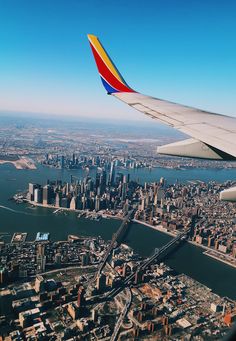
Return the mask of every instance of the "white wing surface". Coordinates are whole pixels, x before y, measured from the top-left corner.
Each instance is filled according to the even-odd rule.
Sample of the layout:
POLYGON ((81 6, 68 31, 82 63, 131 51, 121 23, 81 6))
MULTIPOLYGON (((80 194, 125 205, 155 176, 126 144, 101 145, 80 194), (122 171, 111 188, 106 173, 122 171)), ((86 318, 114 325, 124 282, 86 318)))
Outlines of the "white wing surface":
POLYGON ((192 139, 185 140, 182 144, 176 143, 160 147, 158 151, 165 154, 182 156, 197 157, 210 159, 231 160, 236 159, 236 118, 230 117, 224 115, 216 114, 152 97, 141 94, 133 90, 125 81, 97 37, 93 35, 88 35, 89 40, 102 82, 108 94, 112 95, 135 109, 176 129, 192 137, 192 139))

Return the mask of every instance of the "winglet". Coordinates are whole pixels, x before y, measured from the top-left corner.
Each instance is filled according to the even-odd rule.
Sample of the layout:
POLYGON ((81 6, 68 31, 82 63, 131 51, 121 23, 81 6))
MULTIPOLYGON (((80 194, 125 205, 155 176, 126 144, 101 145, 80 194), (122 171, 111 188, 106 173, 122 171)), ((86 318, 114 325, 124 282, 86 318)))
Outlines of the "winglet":
POLYGON ((123 78, 114 64, 97 37, 88 33, 88 37, 90 44, 96 63, 102 82, 108 94, 120 92, 136 92, 130 88, 123 78))

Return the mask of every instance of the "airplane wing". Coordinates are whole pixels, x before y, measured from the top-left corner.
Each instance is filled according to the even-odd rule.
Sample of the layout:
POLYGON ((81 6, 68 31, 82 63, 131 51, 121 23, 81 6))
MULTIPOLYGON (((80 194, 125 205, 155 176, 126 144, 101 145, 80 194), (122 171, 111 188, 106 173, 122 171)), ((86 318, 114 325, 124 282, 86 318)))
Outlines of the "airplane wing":
MULTIPOLYGON (((88 35, 89 41, 97 66, 102 82, 108 94, 115 97, 148 116, 172 127, 192 137, 183 141, 173 143, 162 146, 158 148, 158 152, 162 154, 186 157, 190 157, 219 160, 236 160, 236 118, 209 112, 164 100, 145 95, 137 92, 130 87, 125 81, 97 37, 93 35, 88 35)), ((234 188, 221 192, 221 199, 228 200, 236 200, 236 186, 234 188)))
POLYGON ((227 160, 232 160, 236 158, 236 118, 213 113, 179 104, 145 95, 139 93, 133 90, 125 81, 107 53, 97 37, 93 35, 88 35, 91 47, 98 69, 103 84, 108 94, 112 95, 125 103, 150 117, 168 125, 193 138, 159 147, 158 152, 164 154, 212 159, 227 160))

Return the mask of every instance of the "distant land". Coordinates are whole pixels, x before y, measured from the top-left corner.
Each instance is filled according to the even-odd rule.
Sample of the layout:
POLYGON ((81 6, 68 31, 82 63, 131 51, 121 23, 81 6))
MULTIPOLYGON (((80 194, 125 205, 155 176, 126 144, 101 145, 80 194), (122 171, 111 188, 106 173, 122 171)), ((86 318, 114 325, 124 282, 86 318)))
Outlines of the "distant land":
POLYGON ((18 155, 0 155, 0 164, 7 164, 5 163, 12 164, 17 169, 35 169, 37 168, 33 160, 27 157, 23 156, 19 157, 18 155))
POLYGON ((131 120, 125 120, 117 118, 114 118, 111 111, 111 119, 105 119, 104 117, 68 116, 35 113, 23 112, 0 111, 1 125, 3 126, 11 124, 21 128, 21 127, 29 124, 36 125, 41 128, 50 126, 55 129, 62 128, 69 129, 73 131, 86 130, 92 131, 109 132, 120 137, 128 134, 137 137, 157 138, 165 136, 169 136, 172 141, 173 137, 175 140, 184 139, 186 135, 176 130, 157 121, 153 122, 153 120, 145 117, 145 120, 139 120, 139 113, 137 113, 137 121, 131 120))

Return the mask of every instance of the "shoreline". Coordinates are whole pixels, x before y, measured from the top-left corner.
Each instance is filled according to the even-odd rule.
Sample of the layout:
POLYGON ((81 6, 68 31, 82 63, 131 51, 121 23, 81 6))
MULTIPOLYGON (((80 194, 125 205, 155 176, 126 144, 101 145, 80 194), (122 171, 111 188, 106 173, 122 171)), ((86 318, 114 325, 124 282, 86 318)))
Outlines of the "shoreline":
POLYGON ((14 166, 16 170, 35 170, 37 169, 36 165, 32 159, 25 157, 21 157, 16 160, 6 160, 0 159, 0 165, 9 164, 13 165, 14 166))
MULTIPOLYGON (((190 240, 185 240, 189 243, 197 247, 199 247, 206 251, 202 253, 204 254, 204 255, 212 258, 227 265, 236 269, 236 265, 230 262, 208 252, 214 251, 216 253, 218 252, 206 246, 202 245, 190 240)), ((139 220, 133 219, 133 222, 138 223, 142 225, 146 226, 160 232, 168 235, 172 237, 176 237, 176 234, 173 233, 160 226, 154 226, 145 222, 139 220)), ((219 256, 223 256, 223 254, 219 253, 219 256)), ((236 259, 235 258, 235 262, 236 264, 236 259)))
POLYGON ((214 259, 221 262, 226 264, 227 265, 235 268, 236 270, 236 264, 231 263, 226 260, 219 258, 213 254, 209 253, 207 252, 209 251, 205 251, 204 254, 205 255, 214 259))
POLYGON ((135 219, 131 220, 136 223, 138 223, 145 226, 149 227, 155 230, 166 234, 172 237, 176 237, 176 234, 172 233, 173 232, 168 231, 164 228, 160 226, 156 226, 146 223, 146 222, 135 219))
POLYGON ((104 219, 112 219, 123 220, 123 217, 115 215, 110 214, 106 212, 100 211, 96 212, 87 210, 82 210, 74 209, 63 207, 57 207, 53 205, 47 204, 36 203, 36 202, 25 199, 24 198, 24 203, 31 205, 35 207, 40 207, 49 209, 53 209, 59 213, 61 211, 65 211, 74 212, 80 214, 84 214, 85 216, 78 217, 78 219, 83 217, 84 218, 90 218, 91 215, 91 218, 96 217, 97 215, 104 219))

